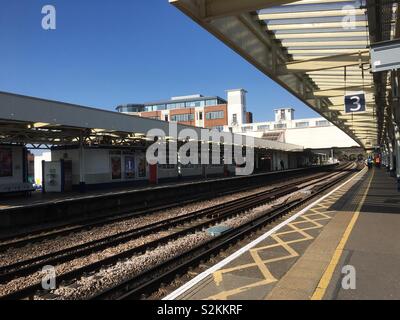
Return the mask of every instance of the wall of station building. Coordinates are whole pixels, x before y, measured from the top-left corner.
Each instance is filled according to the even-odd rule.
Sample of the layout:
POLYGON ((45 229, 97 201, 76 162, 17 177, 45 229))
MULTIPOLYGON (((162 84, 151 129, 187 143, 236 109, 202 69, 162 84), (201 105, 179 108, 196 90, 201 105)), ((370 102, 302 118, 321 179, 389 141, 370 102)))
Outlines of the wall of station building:
MULTIPOLYGON (((54 170, 54 164, 70 163, 71 173, 70 179, 75 189, 83 182, 91 189, 98 189, 111 186, 142 185, 148 184, 150 177, 150 167, 146 160, 145 150, 139 149, 93 148, 78 149, 80 148, 58 148, 51 150, 51 157, 48 152, 41 156, 35 156, 35 178, 40 179, 42 174, 42 163, 44 159, 47 169, 43 172, 46 190, 51 192, 54 188, 46 187, 50 180, 60 181, 63 170, 54 170)), ((0 146, 0 190, 10 188, 12 192, 18 190, 15 185, 26 184, 27 172, 27 150, 21 146, 0 146)), ((183 179, 193 179, 229 176, 235 175, 235 165, 228 164, 204 165, 200 164, 178 165, 161 165, 157 165, 157 177, 159 182, 183 179)), ((307 166, 309 162, 306 154, 263 149, 255 149, 254 156, 254 173, 268 172, 298 168, 307 166)), ((61 192, 69 190, 60 188, 61 192)))
POLYGON ((257 125, 253 123, 254 131, 238 132, 239 133, 259 138, 263 138, 266 133, 277 132, 281 132, 279 142, 288 143, 302 146, 306 149, 312 149, 341 148, 347 148, 356 147, 359 145, 340 129, 333 125, 317 127, 297 128, 293 128, 278 130, 265 131, 256 129, 257 125))
MULTIPOLYGON (((82 149, 55 149, 51 151, 51 160, 54 162, 61 161, 70 161, 72 164, 72 183, 75 189, 82 181, 90 188, 97 189, 97 188, 113 186, 143 185, 148 183, 150 178, 150 167, 146 160, 145 150, 135 150, 103 148, 88 148, 82 149)), ((213 165, 191 164, 187 165, 159 164, 157 167, 157 178, 159 182, 168 181, 172 181, 180 179, 189 179, 230 176, 235 174, 235 165, 223 165, 225 164, 213 165)), ((277 171, 284 169, 293 169, 307 166, 309 162, 306 156, 302 153, 295 153, 272 150, 267 150, 255 149, 254 173, 277 171)))
POLYGON ((285 142, 304 146, 305 148, 314 149, 326 148, 333 147, 348 148, 357 146, 359 145, 346 134, 341 130, 335 126, 328 126, 324 127, 301 128, 288 130, 285 131, 285 142))
POLYGON ((224 130, 265 139, 273 139, 283 143, 293 144, 302 146, 306 149, 346 148, 359 147, 357 143, 340 129, 324 118, 317 118, 295 119, 295 110, 290 108, 275 109, 275 121, 253 123, 249 123, 237 126, 225 127, 224 130))
POLYGON ((115 149, 83 149, 82 152, 78 149, 68 149, 64 150, 60 149, 58 150, 52 150, 52 161, 58 161, 63 160, 72 162, 72 181, 73 185, 79 185, 81 181, 89 185, 101 185, 113 183, 117 184, 126 182, 143 181, 148 181, 148 166, 146 162, 144 151, 119 150, 115 149))

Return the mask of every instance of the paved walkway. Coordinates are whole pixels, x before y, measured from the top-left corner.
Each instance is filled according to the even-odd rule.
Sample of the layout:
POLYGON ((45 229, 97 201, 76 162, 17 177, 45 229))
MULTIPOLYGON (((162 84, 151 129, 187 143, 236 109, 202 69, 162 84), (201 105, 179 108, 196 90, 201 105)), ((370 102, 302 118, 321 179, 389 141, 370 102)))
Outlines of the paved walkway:
POLYGON ((201 274, 197 277, 200 281, 193 280, 191 285, 181 289, 167 298, 188 299, 253 299, 258 300, 303 299, 400 299, 400 195, 397 191, 395 181, 387 175, 385 169, 376 169, 369 172, 365 169, 345 185, 305 210, 292 221, 280 226, 278 230, 256 244, 237 258, 227 263, 222 267, 208 274, 201 274), (351 287, 355 285, 355 289, 342 289, 342 282, 351 287))

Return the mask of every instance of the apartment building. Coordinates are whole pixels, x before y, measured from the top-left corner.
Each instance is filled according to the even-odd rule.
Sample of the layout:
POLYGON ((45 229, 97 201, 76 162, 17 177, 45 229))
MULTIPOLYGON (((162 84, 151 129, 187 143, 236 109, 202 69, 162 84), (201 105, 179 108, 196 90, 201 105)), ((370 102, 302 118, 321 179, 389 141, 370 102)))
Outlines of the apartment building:
POLYGON ((252 120, 252 114, 247 112, 246 99, 247 92, 243 89, 227 90, 227 100, 217 96, 204 96, 200 94, 185 96, 172 97, 171 99, 141 104, 133 104, 121 105, 116 108, 118 112, 141 116, 142 117, 166 121, 173 121, 181 124, 214 129, 221 131, 228 125, 240 125, 245 124, 252 120))

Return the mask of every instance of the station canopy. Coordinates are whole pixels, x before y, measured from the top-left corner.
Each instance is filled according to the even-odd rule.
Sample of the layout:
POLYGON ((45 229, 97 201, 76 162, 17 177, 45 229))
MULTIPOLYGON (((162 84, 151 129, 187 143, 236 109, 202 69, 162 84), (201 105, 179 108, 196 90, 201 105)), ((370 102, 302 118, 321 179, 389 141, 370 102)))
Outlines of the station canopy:
MULTIPOLYGON (((369 48, 372 43, 387 41, 399 37, 398 1, 384 0, 353 1, 339 0, 307 0, 299 1, 277 0, 170 0, 170 2, 276 82, 293 94, 318 113, 336 125, 366 149, 375 148, 381 141, 385 126, 384 109, 387 103, 387 91, 391 88, 387 73, 372 75, 369 48), (345 96, 360 95, 365 99, 365 109, 361 108, 362 112, 345 112, 345 96)), ((266 98, 274 92, 266 92, 266 98)))
MULTIPOLYGON (((190 128, 198 137, 198 142, 219 144, 224 141, 218 135, 212 136, 209 129, 208 141, 201 140, 201 128, 177 124, 175 133, 170 131, 169 123, 164 121, 146 118, 72 104, 4 92, 0 92, 0 144, 11 144, 26 145, 31 148, 45 149, 57 146, 89 146, 93 147, 144 148, 153 143, 155 138, 160 134, 148 132, 155 129, 164 132, 167 140, 176 140, 176 136, 182 132, 178 143, 184 143, 189 140, 183 131, 190 128)), ((254 138, 254 142, 247 146, 264 149, 293 152, 300 152, 305 149, 301 146, 254 138)), ((236 146, 246 146, 246 137, 242 135, 235 135, 236 140, 232 135, 231 139, 236 146)))

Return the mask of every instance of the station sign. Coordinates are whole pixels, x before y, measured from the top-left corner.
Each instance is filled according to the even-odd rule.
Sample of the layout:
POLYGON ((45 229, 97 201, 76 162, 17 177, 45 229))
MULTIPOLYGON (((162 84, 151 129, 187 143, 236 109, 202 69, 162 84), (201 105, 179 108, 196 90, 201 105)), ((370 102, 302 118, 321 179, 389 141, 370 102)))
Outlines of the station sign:
POLYGON ((352 93, 347 93, 345 96, 345 112, 348 113, 353 113, 366 112, 366 99, 365 92, 354 92, 352 93))
POLYGON ((377 43, 371 45, 371 54, 372 72, 377 72, 397 70, 400 69, 400 39, 393 40, 377 43))

